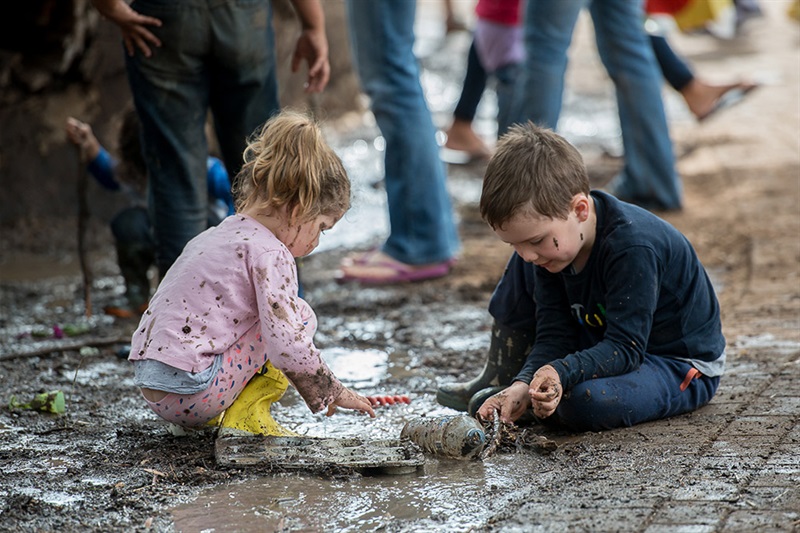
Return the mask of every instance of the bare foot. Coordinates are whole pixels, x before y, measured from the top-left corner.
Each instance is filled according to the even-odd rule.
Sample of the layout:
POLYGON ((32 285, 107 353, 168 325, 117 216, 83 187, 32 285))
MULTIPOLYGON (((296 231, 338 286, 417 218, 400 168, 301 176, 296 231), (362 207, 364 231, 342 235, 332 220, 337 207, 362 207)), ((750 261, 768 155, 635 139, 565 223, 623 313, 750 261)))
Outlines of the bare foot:
POLYGON ((449 149, 468 153, 474 159, 487 159, 491 157, 492 151, 486 144, 474 131, 471 126, 471 123, 457 118, 446 133, 447 137, 444 147, 449 149))
POLYGON ((717 85, 712 85, 695 78, 681 91, 681 93, 689 109, 700 122, 718 110, 723 99, 727 95, 734 94, 730 91, 736 91, 742 95, 750 91, 755 88, 757 84, 750 82, 741 81, 733 84, 717 85))

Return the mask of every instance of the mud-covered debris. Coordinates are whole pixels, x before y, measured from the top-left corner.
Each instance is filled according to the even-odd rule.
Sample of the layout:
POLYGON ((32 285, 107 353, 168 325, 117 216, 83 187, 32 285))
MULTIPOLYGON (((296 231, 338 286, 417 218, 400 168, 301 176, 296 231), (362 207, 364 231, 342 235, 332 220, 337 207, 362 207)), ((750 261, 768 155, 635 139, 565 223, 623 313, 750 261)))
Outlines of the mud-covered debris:
POLYGON ((530 451, 542 454, 548 454, 555 450, 558 446, 556 442, 536 432, 534 427, 523 428, 511 423, 501 422, 496 415, 495 421, 482 421, 489 445, 480 458, 484 459, 496 453, 516 453, 524 451, 530 451))

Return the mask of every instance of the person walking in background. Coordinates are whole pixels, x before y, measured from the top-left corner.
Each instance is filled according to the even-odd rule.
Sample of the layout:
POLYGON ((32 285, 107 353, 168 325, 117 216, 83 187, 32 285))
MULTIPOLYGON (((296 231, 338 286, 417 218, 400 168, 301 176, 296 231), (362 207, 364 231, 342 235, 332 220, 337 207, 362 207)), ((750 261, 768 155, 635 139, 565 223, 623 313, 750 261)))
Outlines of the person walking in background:
POLYGON ((444 161, 453 163, 464 162, 474 159, 488 159, 491 155, 491 150, 472 128, 472 123, 490 75, 496 79, 498 138, 510 127, 510 108, 514 99, 514 90, 520 64, 524 58, 521 22, 521 0, 479 0, 475 9, 477 17, 473 40, 468 53, 466 71, 460 98, 454 111, 452 124, 446 132, 446 139, 442 152, 444 161))
MULTIPOLYGON (((124 192, 130 201, 130 205, 115 215, 110 224, 114 239, 118 263, 125 285, 126 306, 111 305, 105 308, 105 313, 124 318, 139 317, 147 307, 150 295, 149 269, 155 263, 155 245, 151 223, 147 208, 147 173, 141 148, 139 123, 135 110, 131 108, 124 113, 119 133, 118 147, 119 159, 115 158, 99 143, 90 125, 71 117, 67 118, 66 131, 68 140, 80 148, 81 157, 89 172, 102 187, 108 190, 124 192)), ((219 159, 208 156, 206 177, 208 197, 207 226, 217 225, 224 217, 234 213, 234 206, 229 178, 225 167, 219 159)))
MULTIPOLYGON (((244 3, 231 0, 215 2, 137 0, 132 8, 123 0, 91 0, 97 11, 121 27, 130 87, 141 123, 144 152, 151 188, 150 200, 159 274, 162 278, 189 240, 206 228, 206 187, 203 179, 208 151, 203 129, 208 109, 212 111, 221 153, 229 174, 236 177, 248 136, 279 109, 274 38, 270 0, 256 0, 244 3)), ((320 92, 327 83, 330 70, 323 12, 319 0, 291 0, 303 26, 292 60, 292 68, 296 71, 304 59, 308 64, 307 92, 320 92)))
POLYGON ((363 88, 371 100, 371 108, 386 143, 385 162, 385 180, 391 231, 381 249, 351 256, 343 261, 337 279, 377 285, 425 280, 449 274, 460 245, 446 184, 445 168, 439 157, 439 148, 435 139, 435 129, 420 85, 418 64, 413 52, 416 3, 381 0, 348 0, 346 4, 354 59, 363 88))
POLYGON ((529 121, 556 129, 561 109, 568 50, 579 13, 583 7, 588 7, 593 22, 598 51, 605 67, 615 86, 625 158, 624 168, 606 188, 616 196, 650 209, 675 210, 682 207, 682 186, 675 167, 675 160, 661 94, 662 79, 653 51, 643 27, 644 14, 642 2, 627 0, 572 0, 568 1, 528 0, 524 19, 526 57, 515 96, 514 123, 529 121))
POLYGON ((682 96, 690 112, 701 122, 713 116, 716 112, 726 108, 740 101, 749 93, 759 85, 755 83, 741 80, 733 83, 719 85, 710 83, 696 76, 691 68, 672 48, 664 36, 651 33, 649 37, 656 57, 664 77, 671 87, 682 96))

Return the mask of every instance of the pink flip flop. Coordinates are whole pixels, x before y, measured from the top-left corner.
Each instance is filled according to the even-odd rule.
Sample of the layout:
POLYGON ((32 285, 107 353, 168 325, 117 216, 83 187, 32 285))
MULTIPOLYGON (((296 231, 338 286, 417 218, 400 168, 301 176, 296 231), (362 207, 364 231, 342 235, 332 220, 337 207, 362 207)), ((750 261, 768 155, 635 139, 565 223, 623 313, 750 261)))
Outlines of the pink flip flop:
POLYGON ((727 91, 719 97, 712 108, 704 115, 697 118, 698 122, 704 122, 718 113, 718 112, 731 107, 741 102, 746 96, 759 87, 758 83, 742 87, 736 87, 727 91))
MULTIPOLYGON (((429 280, 445 276, 449 273, 454 262, 452 259, 444 262, 432 264, 424 267, 418 268, 394 261, 377 261, 368 265, 387 270, 391 273, 387 275, 373 276, 348 274, 345 272, 339 271, 336 276, 337 282, 342 283, 352 281, 367 285, 387 285, 429 280)), ((365 262, 358 266, 367 266, 365 262)))

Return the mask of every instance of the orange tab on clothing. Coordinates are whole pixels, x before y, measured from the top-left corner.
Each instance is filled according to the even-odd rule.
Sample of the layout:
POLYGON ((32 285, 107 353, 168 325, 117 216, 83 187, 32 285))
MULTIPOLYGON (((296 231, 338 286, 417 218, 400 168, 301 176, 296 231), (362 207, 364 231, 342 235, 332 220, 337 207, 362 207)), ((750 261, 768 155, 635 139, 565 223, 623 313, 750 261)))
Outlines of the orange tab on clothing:
POLYGON ((695 368, 690 368, 680 386, 680 391, 685 391, 688 387, 692 380, 701 376, 702 374, 695 368))

